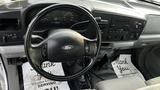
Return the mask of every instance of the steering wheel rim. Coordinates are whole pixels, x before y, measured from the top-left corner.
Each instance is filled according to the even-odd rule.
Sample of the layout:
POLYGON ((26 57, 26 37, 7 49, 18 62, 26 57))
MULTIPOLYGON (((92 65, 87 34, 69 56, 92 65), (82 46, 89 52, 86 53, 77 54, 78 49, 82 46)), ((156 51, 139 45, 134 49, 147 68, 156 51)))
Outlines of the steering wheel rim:
POLYGON ((90 13, 91 12, 89 12, 83 8, 78 6, 65 4, 53 4, 55 5, 51 5, 45 8, 38 13, 34 18, 29 25, 26 33, 25 44, 25 52, 28 60, 31 66, 40 74, 46 78, 57 81, 65 81, 69 80, 74 79, 82 75, 92 68, 94 64, 95 63, 100 49, 101 43, 101 34, 98 24, 94 18, 90 13), (32 32, 34 27, 39 20, 40 19, 45 15, 50 12, 54 10, 58 9, 61 8, 69 8, 81 11, 81 13, 83 13, 89 17, 89 19, 91 22, 95 27, 95 28, 97 35, 97 40, 98 44, 97 45, 97 49, 95 54, 93 58, 89 57, 84 57, 90 60, 90 63, 83 69, 73 75, 67 76, 59 76, 48 73, 41 68, 41 63, 38 65, 34 64, 34 61, 36 62, 36 61, 31 59, 30 48, 31 50, 31 44, 32 32))

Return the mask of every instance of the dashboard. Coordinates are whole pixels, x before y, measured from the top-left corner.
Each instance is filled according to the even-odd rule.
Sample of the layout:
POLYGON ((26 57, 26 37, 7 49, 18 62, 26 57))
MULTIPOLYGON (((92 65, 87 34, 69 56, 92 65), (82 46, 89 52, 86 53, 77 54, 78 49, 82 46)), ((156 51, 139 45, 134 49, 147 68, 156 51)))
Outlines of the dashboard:
MULTIPOLYGON (((145 16, 138 14, 132 9, 125 8, 110 4, 104 4, 98 1, 95 5, 93 1, 93 5, 91 8, 90 5, 86 6, 82 5, 81 6, 87 10, 94 16, 98 23, 101 31, 102 33, 102 43, 118 42, 122 42, 133 41, 138 40, 143 31, 146 24, 146 20, 145 16), (119 9, 118 12, 114 10, 119 9), (112 5, 108 8, 106 8, 110 5, 112 5)), ((16 45, 23 44, 24 42, 24 37, 28 26, 32 20, 41 10, 50 5, 55 4, 53 3, 42 3, 38 4, 29 5, 22 9, 18 10, 12 10, 7 12, 1 13, 0 14, 0 45, 16 45)), ((85 33, 89 27, 89 22, 87 18, 82 14, 76 11, 72 10, 67 11, 64 9, 60 9, 62 10, 56 10, 51 12, 44 16, 40 20, 36 26, 34 32, 37 33, 43 33, 51 29, 60 27, 63 28, 71 28, 74 30, 76 30, 81 33, 85 33)), ((89 37, 92 37, 92 34, 89 34, 89 37)))
MULTIPOLYGON (((121 0, 102 0, 107 2, 102 2, 98 0, 35 0, 38 2, 27 2, 25 5, 24 2, 21 6, 18 2, 18 5, 15 5, 15 3, 11 5, 7 5, 2 8, 2 6, 0 6, 0 42, 2 57, 3 55, 6 57, 5 62, 8 63, 8 62, 7 58, 20 57, 24 56, 25 55, 24 50, 24 37, 28 26, 31 21, 38 12, 44 8, 52 4, 59 3, 66 4, 75 4, 84 8, 87 10, 94 16, 98 23, 101 31, 102 36, 102 49, 104 48, 103 47, 108 48, 116 48, 120 49, 125 48, 133 48, 136 46, 141 46, 145 45, 149 43, 153 44, 154 42, 159 43, 160 41, 160 32, 159 28, 160 18, 160 12, 159 8, 150 6, 145 6, 146 4, 137 3, 132 4, 135 9, 127 7, 125 6, 128 6, 120 3, 108 3, 107 1, 113 2, 114 1, 123 1, 121 0), (139 10, 141 12, 136 12, 139 10), (141 14, 144 12, 146 14, 141 14)), ((49 28, 62 26, 65 28, 70 27, 74 24, 88 20, 87 19, 87 18, 79 13, 80 12, 72 11, 58 10, 53 12, 52 12, 44 17, 39 23, 35 31, 39 33, 43 33, 49 27, 49 28)), ((7 69, 9 70, 8 74, 10 82, 9 83, 9 87, 13 90, 20 90, 19 87, 17 72, 16 73, 17 67, 12 67, 15 65, 8 65, 13 69, 7 69)), ((84 22, 75 27, 74 30, 83 30, 79 32, 85 32, 88 25, 86 24, 89 22, 84 22)), ((27 0, 30 1, 35 1, 33 0, 27 0)))

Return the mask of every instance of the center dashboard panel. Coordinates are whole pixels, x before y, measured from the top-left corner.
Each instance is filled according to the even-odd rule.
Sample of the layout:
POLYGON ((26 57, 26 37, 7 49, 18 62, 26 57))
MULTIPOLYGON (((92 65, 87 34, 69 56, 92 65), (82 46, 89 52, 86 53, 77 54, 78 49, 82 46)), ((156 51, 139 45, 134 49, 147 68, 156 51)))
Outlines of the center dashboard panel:
POLYGON ((108 20, 108 25, 104 27, 105 26, 100 24, 100 27, 102 31, 102 42, 107 42, 124 41, 130 41, 137 40, 141 34, 143 30, 146 23, 146 21, 142 19, 139 19, 131 17, 123 16, 114 14, 110 14, 105 12, 99 11, 93 11, 93 15, 96 17, 99 16, 103 19, 101 20, 105 19, 103 20, 108 20))

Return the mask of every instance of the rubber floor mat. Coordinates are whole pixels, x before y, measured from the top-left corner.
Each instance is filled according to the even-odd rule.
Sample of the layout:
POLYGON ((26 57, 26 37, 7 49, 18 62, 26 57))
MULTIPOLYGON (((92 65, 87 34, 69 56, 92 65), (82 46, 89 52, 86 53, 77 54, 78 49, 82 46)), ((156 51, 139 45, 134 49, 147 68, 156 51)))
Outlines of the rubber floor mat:
MULTIPOLYGON (((23 74, 24 90, 70 90, 68 83, 66 81, 64 82, 55 81, 47 79, 40 75, 32 68, 28 62, 22 65, 23 74)), ((44 70, 49 72, 55 75, 64 75, 63 68, 62 69, 62 64, 60 63, 54 63, 46 62, 48 63, 44 63, 43 66, 44 70)))
POLYGON ((143 76, 140 72, 133 64, 131 61, 131 55, 129 54, 120 54, 120 56, 116 59, 118 60, 116 60, 111 63, 114 70, 118 78, 121 78, 129 76, 137 76, 141 78, 141 79, 145 81, 144 77, 143 76))

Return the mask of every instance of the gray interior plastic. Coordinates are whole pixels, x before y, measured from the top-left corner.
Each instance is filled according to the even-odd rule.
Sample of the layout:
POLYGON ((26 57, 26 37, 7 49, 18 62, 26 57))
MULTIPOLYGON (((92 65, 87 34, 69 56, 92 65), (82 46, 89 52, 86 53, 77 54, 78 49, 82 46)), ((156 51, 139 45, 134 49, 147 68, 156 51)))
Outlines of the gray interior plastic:
POLYGON ((147 23, 144 29, 143 35, 144 34, 160 34, 160 15, 149 15, 145 16, 147 17, 147 23))
POLYGON ((20 57, 24 57, 25 56, 24 51, 24 46, 22 45, 19 45, 15 46, 1 46, 0 48, 0 52, 2 56, 4 63, 5 64, 8 75, 9 90, 20 90, 19 87, 19 81, 17 67, 16 65, 8 65, 7 58, 20 57))

